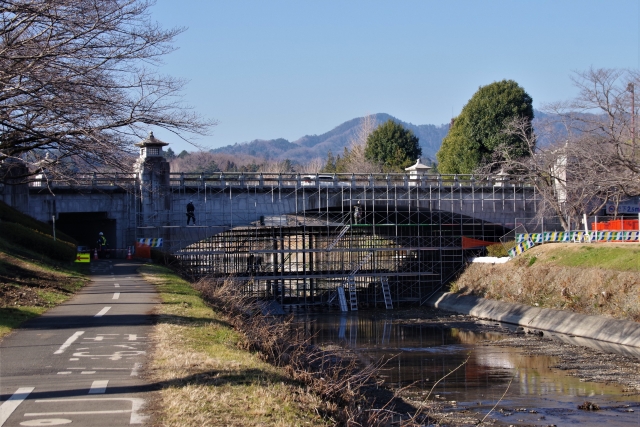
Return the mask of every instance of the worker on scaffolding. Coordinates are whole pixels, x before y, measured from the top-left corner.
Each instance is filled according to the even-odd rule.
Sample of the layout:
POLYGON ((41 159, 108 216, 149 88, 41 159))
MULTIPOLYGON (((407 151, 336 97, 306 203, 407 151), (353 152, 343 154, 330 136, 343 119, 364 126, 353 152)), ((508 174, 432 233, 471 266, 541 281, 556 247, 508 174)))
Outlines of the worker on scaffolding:
POLYGON ((186 210, 187 208, 186 216, 187 214, 187 225, 189 225, 192 218, 193 222, 193 225, 196 225, 196 218, 194 213, 195 209, 194 204, 193 206, 193 201, 190 200, 187 205, 186 210))
POLYGON ((355 224, 359 224, 361 216, 360 208, 357 204, 354 208, 354 213, 353 215, 355 224))
POLYGON ((254 262, 255 258, 253 254, 249 254, 248 258, 247 259, 247 272, 252 273, 255 271, 255 266, 254 262))

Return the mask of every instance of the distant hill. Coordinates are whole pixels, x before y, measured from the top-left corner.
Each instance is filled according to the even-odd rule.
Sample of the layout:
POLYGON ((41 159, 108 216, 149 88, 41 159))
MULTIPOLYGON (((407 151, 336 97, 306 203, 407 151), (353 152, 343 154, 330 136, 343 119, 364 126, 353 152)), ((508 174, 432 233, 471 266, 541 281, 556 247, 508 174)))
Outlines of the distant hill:
MULTIPOLYGON (((250 142, 240 143, 210 150, 213 153, 224 153, 236 155, 248 155, 265 157, 269 160, 281 160, 288 159, 295 162, 304 163, 314 158, 326 159, 329 150, 335 155, 341 155, 344 149, 350 142, 355 135, 361 123, 362 118, 354 118, 321 135, 306 135, 293 142, 283 139, 262 140, 258 139, 250 142)), ((438 150, 444 137, 448 131, 449 125, 445 124, 437 126, 432 124, 422 125, 416 125, 402 121, 386 113, 379 113, 374 115, 376 121, 379 125, 390 119, 401 124, 406 128, 411 130, 418 137, 423 154, 423 158, 435 159, 435 154, 438 150)))
MULTIPOLYGON (((247 155, 261 157, 270 160, 283 160, 287 159, 299 163, 304 163, 314 158, 326 159, 329 150, 335 155, 341 155, 346 147, 354 137, 361 123, 362 118, 354 118, 321 135, 306 135, 292 142, 282 138, 267 140, 256 139, 250 142, 240 143, 210 150, 213 153, 224 153, 234 155, 247 155)), ((422 158, 434 161, 441 144, 449 129, 449 124, 435 125, 431 124, 417 125, 405 122, 385 113, 379 113, 374 115, 377 124, 381 124, 390 119, 411 130, 418 138, 423 153, 422 158)), ((549 120, 553 121, 554 116, 535 110, 534 128, 549 120)), ((554 129, 557 135, 566 134, 566 130, 559 124, 555 122, 554 129)), ((541 135, 537 143, 542 146, 548 145, 550 142, 546 136, 541 135)))

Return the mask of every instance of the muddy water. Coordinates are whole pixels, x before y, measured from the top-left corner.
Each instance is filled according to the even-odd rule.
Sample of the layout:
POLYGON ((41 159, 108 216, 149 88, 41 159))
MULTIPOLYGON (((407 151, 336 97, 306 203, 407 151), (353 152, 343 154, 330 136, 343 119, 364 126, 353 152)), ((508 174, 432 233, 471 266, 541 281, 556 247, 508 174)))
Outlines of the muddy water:
POLYGON ((315 337, 315 342, 320 345, 335 344, 353 349, 365 363, 382 359, 389 360, 382 373, 387 385, 396 388, 414 384, 410 388, 413 399, 424 399, 433 387, 430 398, 447 402, 455 401, 452 411, 471 411, 479 420, 499 402, 491 416, 501 424, 556 426, 575 425, 640 426, 640 396, 627 396, 619 386, 581 381, 567 372, 551 368, 558 362, 555 357, 524 355, 520 349, 487 345, 487 341, 499 341, 505 336, 470 323, 468 327, 452 328, 437 324, 408 324, 388 319, 377 318, 369 312, 344 315, 327 314, 301 316, 315 337), (587 400, 601 406, 601 411, 584 411, 576 408, 587 400), (440 381, 433 389, 435 382, 459 366, 459 369, 440 381))

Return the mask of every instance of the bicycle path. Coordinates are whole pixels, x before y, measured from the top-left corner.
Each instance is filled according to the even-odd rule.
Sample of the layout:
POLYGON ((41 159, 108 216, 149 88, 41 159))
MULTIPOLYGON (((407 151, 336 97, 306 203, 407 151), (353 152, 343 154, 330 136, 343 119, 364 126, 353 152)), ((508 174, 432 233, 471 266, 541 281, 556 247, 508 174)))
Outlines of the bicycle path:
POLYGON ((111 426, 144 425, 147 419, 144 407, 154 386, 139 378, 139 373, 146 360, 150 334, 153 322, 152 313, 154 307, 159 301, 154 287, 135 272, 141 263, 121 260, 97 260, 91 264, 91 283, 67 302, 28 322, 0 342, 0 427, 27 426, 49 426, 70 424, 88 426, 111 426))

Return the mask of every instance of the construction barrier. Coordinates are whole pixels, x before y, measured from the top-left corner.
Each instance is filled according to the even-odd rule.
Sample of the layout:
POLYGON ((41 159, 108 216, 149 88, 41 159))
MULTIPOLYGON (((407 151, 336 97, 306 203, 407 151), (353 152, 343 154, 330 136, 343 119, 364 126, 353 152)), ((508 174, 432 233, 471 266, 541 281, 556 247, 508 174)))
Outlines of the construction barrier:
MULTIPOLYGON (((144 243, 136 242, 135 247, 135 257, 138 258, 147 258, 147 259, 151 258, 151 246, 148 245, 144 243)), ((147 240, 145 239, 139 239, 142 240, 147 240)))
POLYGON ((617 219, 613 220, 592 223, 591 227, 593 231, 621 231, 640 230, 639 225, 639 220, 635 219, 617 219))
POLYGON ((151 247, 162 247, 163 245, 163 239, 161 238, 139 238, 138 241, 139 244, 144 245, 151 247))
POLYGON ((520 254, 534 246, 536 245, 534 243, 530 238, 519 243, 514 247, 508 251, 509 257, 513 258, 513 257, 520 254))
POLYGON ((590 241, 591 237, 590 233, 582 231, 570 231, 568 232, 555 232, 533 233, 524 233, 516 235, 516 243, 520 243, 530 239, 536 244, 559 242, 581 242, 590 241))
POLYGON ((640 231, 609 231, 588 233, 583 231, 570 231, 568 232, 523 233, 516 235, 516 243, 521 243, 529 239, 536 244, 559 242, 617 242, 636 242, 640 240, 640 231))
POLYGON ((88 263, 90 262, 91 254, 87 252, 78 252, 77 255, 75 262, 78 263, 88 263))

